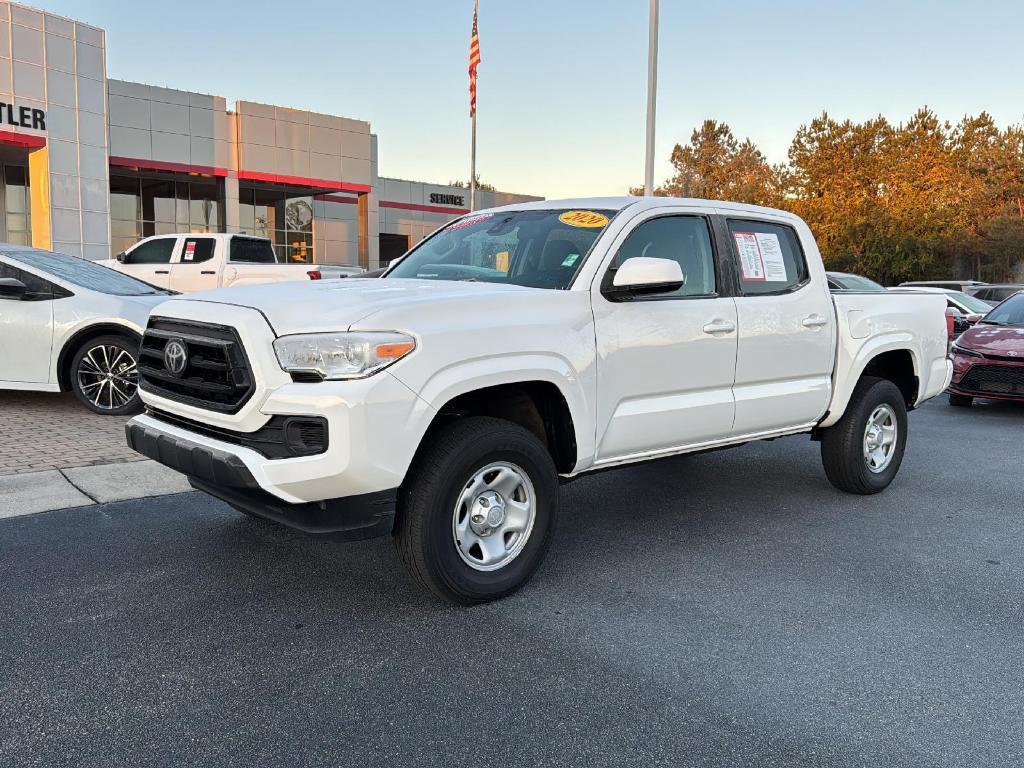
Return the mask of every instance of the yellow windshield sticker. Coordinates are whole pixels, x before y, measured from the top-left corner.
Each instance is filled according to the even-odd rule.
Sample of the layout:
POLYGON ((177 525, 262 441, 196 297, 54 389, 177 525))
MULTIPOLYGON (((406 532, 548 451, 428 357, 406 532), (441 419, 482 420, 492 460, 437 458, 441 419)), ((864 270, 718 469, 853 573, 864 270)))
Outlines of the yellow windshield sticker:
POLYGON ((508 251, 500 251, 495 256, 495 269, 501 272, 507 273, 509 270, 509 262, 510 256, 508 251))
POLYGON ((574 227, 601 228, 607 225, 609 220, 607 216, 593 211, 579 210, 574 210, 563 213, 559 216, 559 220, 563 223, 574 227))

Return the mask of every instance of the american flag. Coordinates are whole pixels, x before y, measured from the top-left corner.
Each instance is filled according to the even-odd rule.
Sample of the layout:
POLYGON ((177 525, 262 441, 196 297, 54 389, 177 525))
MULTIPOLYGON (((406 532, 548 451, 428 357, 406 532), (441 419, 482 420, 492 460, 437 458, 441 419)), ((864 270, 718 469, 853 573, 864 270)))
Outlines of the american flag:
POLYGON ((478 23, 477 19, 478 5, 477 0, 475 0, 469 59, 469 70, 470 81, 469 85, 470 95, 470 116, 474 118, 476 110, 477 76, 477 68, 481 61, 480 46, 478 32, 478 23))

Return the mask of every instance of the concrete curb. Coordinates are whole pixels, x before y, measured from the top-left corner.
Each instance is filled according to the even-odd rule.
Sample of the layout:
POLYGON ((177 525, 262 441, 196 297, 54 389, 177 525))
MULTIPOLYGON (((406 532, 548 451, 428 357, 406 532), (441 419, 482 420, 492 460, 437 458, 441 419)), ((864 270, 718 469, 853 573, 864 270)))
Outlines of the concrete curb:
POLYGON ((151 460, 69 468, 0 476, 0 519, 20 516, 69 507, 82 506, 178 493, 192 490, 184 476, 151 460))

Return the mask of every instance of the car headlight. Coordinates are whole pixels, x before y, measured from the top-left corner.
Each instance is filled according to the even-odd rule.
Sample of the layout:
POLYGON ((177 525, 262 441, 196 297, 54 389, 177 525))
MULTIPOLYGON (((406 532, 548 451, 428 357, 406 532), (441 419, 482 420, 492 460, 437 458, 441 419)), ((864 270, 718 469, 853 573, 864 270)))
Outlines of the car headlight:
POLYGON ((973 357, 983 357, 980 353, 963 347, 955 343, 952 346, 952 352, 959 355, 973 357))
POLYGON ((333 333, 299 334, 280 337, 274 341, 273 346, 281 368, 290 373, 315 373, 327 380, 364 378, 378 372, 415 350, 415 341, 411 336, 396 332, 339 332, 333 333))

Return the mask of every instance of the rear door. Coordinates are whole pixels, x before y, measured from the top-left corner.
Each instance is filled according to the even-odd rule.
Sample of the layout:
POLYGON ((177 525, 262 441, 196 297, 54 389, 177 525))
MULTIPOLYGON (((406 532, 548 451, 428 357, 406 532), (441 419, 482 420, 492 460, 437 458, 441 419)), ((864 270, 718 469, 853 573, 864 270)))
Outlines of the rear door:
POLYGON ((736 413, 733 432, 736 436, 781 430, 817 421, 826 411, 831 395, 831 377, 834 365, 836 324, 834 309, 816 246, 806 227, 802 237, 788 218, 733 215, 724 211, 726 236, 737 287, 736 308, 739 328, 735 385, 736 413))
POLYGON ((121 271, 160 288, 168 289, 170 285, 171 262, 180 238, 172 235, 150 238, 142 241, 126 252, 121 260, 121 271))
POLYGON ((170 289, 185 293, 213 289, 218 287, 218 264, 224 260, 215 258, 219 239, 209 236, 197 235, 184 237, 178 257, 171 266, 170 289))

